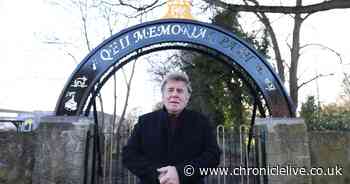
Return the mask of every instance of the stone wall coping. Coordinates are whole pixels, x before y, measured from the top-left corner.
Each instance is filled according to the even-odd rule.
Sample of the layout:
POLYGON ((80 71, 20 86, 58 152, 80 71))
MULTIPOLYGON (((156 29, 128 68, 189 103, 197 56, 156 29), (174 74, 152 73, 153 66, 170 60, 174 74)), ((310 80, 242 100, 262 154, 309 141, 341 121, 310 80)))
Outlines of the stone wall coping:
POLYGON ((301 118, 257 118, 255 124, 255 125, 259 126, 263 125, 267 125, 269 129, 270 128, 273 127, 277 125, 286 125, 301 124, 305 124, 303 119, 301 118))
POLYGON ((50 115, 48 116, 44 116, 40 118, 41 123, 55 123, 66 124, 64 123, 73 124, 92 124, 94 119, 83 116, 56 116, 50 115))

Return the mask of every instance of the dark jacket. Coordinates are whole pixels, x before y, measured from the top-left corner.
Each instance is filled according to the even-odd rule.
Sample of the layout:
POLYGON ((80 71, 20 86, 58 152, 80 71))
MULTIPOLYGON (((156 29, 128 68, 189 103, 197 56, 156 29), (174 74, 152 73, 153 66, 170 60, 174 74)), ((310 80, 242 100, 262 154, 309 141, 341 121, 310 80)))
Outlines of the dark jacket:
POLYGON ((159 173, 155 170, 158 168, 171 165, 176 167, 180 180, 180 184, 203 184, 203 176, 200 176, 198 168, 216 167, 219 163, 220 157, 220 150, 218 146, 213 128, 204 116, 196 112, 190 111, 185 109, 179 116, 179 121, 181 125, 172 135, 169 125, 168 113, 163 109, 140 116, 138 122, 135 126, 132 134, 123 150, 122 156, 124 166, 128 168, 131 172, 140 178, 142 184, 155 184, 159 183, 158 178, 159 173), (195 167, 195 172, 193 176, 184 176, 184 168, 188 165, 195 167))

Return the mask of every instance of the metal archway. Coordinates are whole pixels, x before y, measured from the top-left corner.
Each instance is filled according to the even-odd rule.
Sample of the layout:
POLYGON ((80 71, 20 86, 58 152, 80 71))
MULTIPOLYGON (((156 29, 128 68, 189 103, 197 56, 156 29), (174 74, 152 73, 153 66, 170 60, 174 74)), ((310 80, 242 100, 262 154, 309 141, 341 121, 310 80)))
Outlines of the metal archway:
POLYGON ((191 20, 171 19, 164 19, 140 24, 126 29, 114 35, 102 43, 90 53, 85 58, 78 66, 70 77, 57 102, 55 111, 56 115, 81 115, 84 111, 85 107, 88 112, 91 106, 91 102, 87 105, 89 98, 92 98, 100 88, 97 85, 103 77, 110 72, 112 67, 119 64, 113 73, 121 66, 127 63, 130 59, 122 62, 126 57, 133 58, 158 50, 164 50, 172 48, 195 50, 213 55, 221 55, 227 58, 235 65, 240 67, 254 82, 264 97, 267 106, 272 117, 294 117, 295 109, 291 101, 289 96, 279 78, 270 65, 253 48, 230 32, 211 24, 191 20), (207 50, 213 50, 216 54, 211 53, 207 50))

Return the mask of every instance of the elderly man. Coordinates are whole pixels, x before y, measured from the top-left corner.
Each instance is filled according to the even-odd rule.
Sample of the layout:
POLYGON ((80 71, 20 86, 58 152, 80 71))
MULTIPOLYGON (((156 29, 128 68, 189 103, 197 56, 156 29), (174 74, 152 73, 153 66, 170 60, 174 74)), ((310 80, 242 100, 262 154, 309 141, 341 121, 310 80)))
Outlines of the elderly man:
POLYGON ((219 164, 220 156, 220 151, 214 134, 214 130, 211 126, 207 118, 199 113, 185 109, 189 100, 191 91, 190 83, 186 74, 175 72, 167 75, 161 85, 162 99, 164 108, 144 115, 140 116, 138 122, 135 126, 132 134, 123 150, 123 164, 140 179, 142 184, 204 184, 203 177, 200 175, 199 168, 208 168, 215 167, 219 164))

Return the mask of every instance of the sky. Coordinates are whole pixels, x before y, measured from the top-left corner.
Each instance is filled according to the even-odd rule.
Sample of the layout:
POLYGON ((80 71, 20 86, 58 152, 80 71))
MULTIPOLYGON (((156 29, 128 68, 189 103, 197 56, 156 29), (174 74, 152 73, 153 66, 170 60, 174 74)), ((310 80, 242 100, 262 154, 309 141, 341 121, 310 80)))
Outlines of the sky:
MULTIPOLYGON (((66 10, 59 6, 55 6, 48 4, 45 0, 20 1, 5 0, 0 3, 0 20, 3 24, 1 31, 0 38, 1 43, 0 48, 3 57, 0 61, 0 82, 1 86, 0 95, 0 109, 9 109, 25 111, 53 111, 57 100, 66 82, 78 63, 66 54, 66 50, 72 49, 76 49, 75 56, 79 63, 88 53, 81 40, 76 40, 76 35, 80 34, 79 20, 75 14, 66 10), (58 37, 61 40, 74 43, 67 48, 63 48, 58 45, 45 44, 45 39, 54 37, 58 37)), ((152 79, 147 73, 147 67, 144 62, 138 62, 141 64, 137 64, 135 78, 133 84, 143 90, 135 90, 130 101, 130 109, 141 106, 144 111, 151 111, 154 104, 160 100, 159 89, 152 79)), ((102 92, 103 97, 107 99, 104 103, 106 109, 112 109, 113 103, 110 99, 113 94, 113 89, 108 84, 102 92)), ((118 90, 122 91, 124 87, 123 77, 120 73, 118 76, 118 90)), ((123 104, 123 95, 119 95, 117 104, 123 104)), ((94 41, 99 44, 103 39, 94 41)), ((126 24, 124 28, 129 27, 126 24)))
MULTIPOLYGON (((308 44, 321 45, 326 46, 340 54, 344 63, 341 64, 337 55, 331 51, 320 46, 308 46, 301 50, 301 54, 299 62, 299 69, 298 73, 299 83, 300 84, 309 80, 320 74, 328 75, 329 74, 335 74, 327 77, 322 77, 317 80, 315 80, 304 87, 300 88, 299 99, 300 103, 306 100, 307 96, 319 96, 321 103, 335 103, 342 90, 341 85, 341 81, 343 76, 343 72, 349 72, 350 55, 349 51, 350 47, 349 42, 350 38, 346 36, 350 30, 350 24, 347 23, 350 16, 350 9, 346 10, 333 10, 314 14, 308 17, 303 23, 301 29, 301 46, 308 44)), ((290 53, 287 42, 291 45, 291 38, 292 30, 291 30, 293 23, 288 15, 277 15, 270 16, 278 38, 279 38, 279 44, 282 50, 282 57, 290 59, 290 53)), ((247 20, 246 24, 251 25, 255 23, 250 16, 245 14, 247 20)))
MULTIPOLYGON (((0 35, 0 51, 1 55, 0 64, 0 109, 9 109, 29 111, 53 111, 57 100, 66 82, 78 63, 67 55, 67 49, 75 51, 78 62, 88 53, 81 40, 76 40, 75 36, 80 34, 80 21, 75 14, 64 8, 48 4, 46 0, 33 0, 29 1, 11 0, 0 0, 0 20, 1 24, 0 35), (69 47, 65 48, 58 45, 47 44, 43 43, 47 37, 55 37, 69 42, 69 47)), ((301 56, 300 63, 300 72, 301 82, 306 81, 316 74, 335 74, 332 76, 321 78, 301 89, 300 101, 304 101, 308 95, 319 95, 321 102, 326 103, 335 102, 341 90, 340 80, 343 72, 349 71, 350 55, 350 39, 347 35, 350 31, 350 24, 347 23, 350 16, 350 10, 337 10, 314 14, 303 23, 301 37, 302 44, 308 44, 312 43, 325 45, 340 53, 344 63, 340 64, 335 54, 316 46, 306 48, 301 56)), ((133 93, 129 108, 140 107, 143 112, 150 111, 155 103, 160 101, 159 88, 147 72, 148 65, 144 61, 137 65, 137 75, 133 84, 137 90, 133 93)), ((274 25, 280 38, 280 44, 287 48, 286 43, 290 38, 290 19, 287 15, 281 16, 274 16, 274 25)), ((101 92, 107 96, 112 97, 112 89, 107 87, 101 92)), ((117 28, 119 30, 135 24, 126 22, 117 28)), ((114 104, 108 97, 105 101, 106 106, 110 107, 114 104)), ((255 23, 251 21, 249 14, 244 16, 248 17, 246 21, 247 26, 255 23)), ((198 14, 194 14, 198 21, 208 21, 207 18, 201 18, 198 14)), ((151 15, 144 20, 154 20, 153 16, 160 15, 151 15)), ((101 43, 103 38, 96 38, 95 43, 101 43)), ((288 57, 288 53, 285 48, 282 53, 288 57)), ((98 32, 98 26, 93 27, 98 32)), ((124 103, 119 100, 119 104, 124 103)), ((118 90, 122 90, 121 86, 118 90)))

